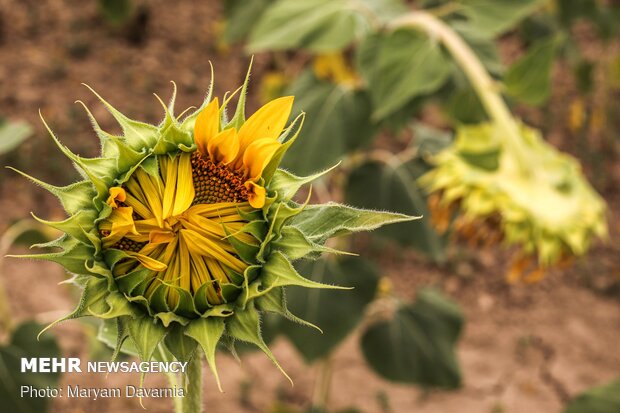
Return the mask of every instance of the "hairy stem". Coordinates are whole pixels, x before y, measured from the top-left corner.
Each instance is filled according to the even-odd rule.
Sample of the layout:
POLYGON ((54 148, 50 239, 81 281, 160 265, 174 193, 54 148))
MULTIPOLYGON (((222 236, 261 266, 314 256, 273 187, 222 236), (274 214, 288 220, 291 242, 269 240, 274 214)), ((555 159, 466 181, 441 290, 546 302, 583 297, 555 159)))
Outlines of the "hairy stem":
POLYGON ((203 411, 202 404, 203 406, 202 377, 202 360, 198 352, 195 353, 188 365, 186 387, 186 395, 182 400, 180 413, 202 413, 203 411))
POLYGON ((394 20, 388 27, 392 30, 408 27, 424 31, 430 37, 439 40, 451 54, 453 58, 466 75, 490 118, 497 127, 501 128, 503 143, 519 160, 519 173, 527 174, 528 157, 516 122, 498 90, 496 83, 489 74, 471 48, 453 29, 441 20, 427 12, 415 11, 394 20))

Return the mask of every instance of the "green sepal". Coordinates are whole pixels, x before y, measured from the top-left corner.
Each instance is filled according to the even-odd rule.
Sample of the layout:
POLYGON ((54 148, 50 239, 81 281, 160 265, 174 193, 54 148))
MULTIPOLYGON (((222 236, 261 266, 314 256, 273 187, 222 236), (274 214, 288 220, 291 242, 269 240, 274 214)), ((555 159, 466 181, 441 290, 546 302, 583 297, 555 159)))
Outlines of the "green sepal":
MULTIPOLYGON (((226 238, 230 243, 239 257, 247 264, 256 264, 257 260, 257 256, 260 250, 260 245, 253 245, 245 243, 236 238, 234 234, 230 234, 225 226, 223 226, 226 238)), ((239 231, 242 232, 243 230, 239 231)))
POLYGON ((177 360, 183 362, 191 361, 192 357, 196 357, 195 352, 198 342, 184 333, 186 327, 176 324, 172 324, 164 340, 164 344, 167 350, 174 355, 177 360))
POLYGON ((148 316, 144 317, 129 319, 127 325, 129 336, 135 345, 141 360, 148 361, 151 359, 155 350, 166 334, 167 330, 153 318, 148 316))
POLYGON ((105 306, 107 306, 105 299, 109 293, 107 289, 107 281, 104 279, 90 277, 84 286, 84 287, 78 306, 69 314, 64 316, 48 325, 39 333, 38 338, 46 331, 51 328, 64 321, 90 315, 92 310, 103 312, 106 310, 105 306))
POLYGON ((212 286, 212 283, 205 283, 200 286, 194 295, 194 305, 197 311, 201 314, 214 306, 208 301, 206 291, 207 289, 212 286))
POLYGON ((77 212, 77 213, 62 221, 48 221, 38 217, 33 213, 31 213, 32 217, 40 223, 51 227, 63 232, 80 241, 86 244, 92 244, 91 239, 86 234, 86 232, 94 227, 93 222, 96 217, 96 211, 88 210, 82 210, 77 212))
POLYGON ((288 309, 286 305, 286 298, 285 289, 281 287, 272 289, 267 293, 257 297, 255 301, 256 307, 262 311, 273 312, 283 316, 289 320, 299 324, 307 326, 315 329, 322 333, 324 332, 317 326, 292 314, 288 309))
POLYGON ((179 300, 176 307, 172 311, 177 314, 184 317, 195 317, 199 314, 194 305, 194 300, 190 292, 180 287, 173 285, 168 286, 175 290, 179 295, 179 300))
POLYGON ((235 316, 230 318, 226 325, 227 334, 236 339, 254 344, 263 351, 292 384, 292 380, 279 364, 271 351, 265 343, 260 332, 260 324, 259 313, 251 303, 244 309, 240 309, 235 312, 235 316))
POLYGON ((311 182, 325 175, 338 167, 340 163, 315 174, 304 177, 297 176, 285 170, 281 169, 276 170, 269 184, 269 190, 275 193, 276 199, 288 201, 295 195, 302 186, 311 182))
POLYGON ((364 231, 370 231, 387 224, 409 221, 422 218, 397 213, 359 209, 331 202, 325 204, 309 205, 297 215, 292 218, 289 224, 299 229, 311 240, 322 245, 329 237, 364 231))
MULTIPOLYGON (((124 344, 129 336, 129 333, 126 327, 126 317, 119 317, 115 319, 116 323, 117 333, 116 337, 116 341, 113 347, 113 353, 111 357, 111 361, 115 361, 122 350, 124 344)), ((100 332, 99 336, 101 333, 105 327, 106 322, 112 320, 104 320, 101 324, 100 332)))
POLYGON ((19 258, 26 258, 30 259, 51 261, 61 264, 68 272, 79 274, 89 274, 85 264, 86 260, 94 255, 95 250, 92 246, 88 246, 73 238, 63 239, 63 241, 59 246, 63 248, 63 251, 57 252, 38 254, 8 255, 8 257, 19 258))
POLYGON ((90 181, 96 190, 99 198, 106 194, 108 185, 112 182, 112 177, 118 172, 115 169, 116 164, 114 158, 95 158, 89 159, 80 157, 72 152, 64 145, 60 142, 39 111, 40 117, 46 129, 62 153, 74 163, 82 176, 90 181), (103 178, 108 178, 108 182, 103 178))
POLYGON ((143 148, 152 148, 156 145, 159 132, 158 127, 130 119, 116 109, 106 101, 96 92, 89 86, 85 85, 100 101, 115 119, 120 126, 123 132, 123 137, 130 147, 136 151, 140 151, 143 148))
POLYGON ((115 281, 118 286, 120 290, 127 294, 132 294, 133 290, 145 279, 151 279, 155 276, 155 272, 146 268, 140 268, 123 275, 115 277, 115 281))
POLYGON ((279 138, 280 142, 283 142, 292 131, 295 130, 294 135, 278 148, 265 168, 261 176, 268 185, 279 166, 285 153, 296 140, 299 135, 303 125, 305 117, 305 113, 302 113, 297 116, 279 138), (301 122, 295 131, 296 126, 301 117, 301 122))
POLYGON ((185 334, 196 341, 201 346, 208 364, 216 380, 219 389, 222 391, 220 380, 217 371, 215 359, 215 355, 218 343, 225 329, 224 319, 220 318, 208 317, 210 318, 202 318, 191 321, 185 330, 185 334))
POLYGON ((149 303, 149 309, 156 313, 163 313, 172 312, 168 305, 167 298, 168 291, 169 287, 167 285, 159 284, 147 299, 149 303))
POLYGON ((54 195, 59 199, 63 207, 68 214, 73 215, 82 210, 92 208, 92 200, 96 193, 92 185, 89 181, 81 181, 63 187, 59 187, 46 183, 27 174, 7 165, 7 168, 12 170, 35 183, 54 195))
POLYGON ((244 124, 246 120, 245 115, 245 107, 247 91, 247 87, 249 83, 250 75, 251 70, 253 61, 253 56, 252 56, 249 63, 248 68, 244 82, 241 89, 236 109, 234 114, 232 118, 227 126, 229 125, 233 127, 238 130, 244 124))
POLYGON ((186 326, 190 321, 190 319, 174 313, 170 311, 164 312, 157 313, 153 315, 154 318, 160 320, 165 328, 169 328, 174 323, 178 323, 179 325, 186 326))
POLYGON ((291 226, 286 226, 281 231, 280 237, 271 242, 271 247, 275 250, 279 250, 291 260, 299 259, 313 253, 317 256, 321 253, 329 253, 351 255, 357 255, 357 254, 341 251, 318 244, 312 241, 299 229, 291 226))
POLYGON ((279 251, 274 251, 269 257, 261 271, 261 280, 266 289, 271 289, 286 286, 298 286, 308 288, 337 289, 351 289, 347 287, 337 286, 324 284, 309 280, 301 276, 294 268, 287 258, 279 251))
POLYGON ((116 292, 110 292, 105 298, 105 302, 108 307, 107 311, 97 311, 91 308, 87 308, 90 315, 103 319, 111 319, 123 316, 137 317, 140 313, 131 302, 126 299, 124 295, 116 292))

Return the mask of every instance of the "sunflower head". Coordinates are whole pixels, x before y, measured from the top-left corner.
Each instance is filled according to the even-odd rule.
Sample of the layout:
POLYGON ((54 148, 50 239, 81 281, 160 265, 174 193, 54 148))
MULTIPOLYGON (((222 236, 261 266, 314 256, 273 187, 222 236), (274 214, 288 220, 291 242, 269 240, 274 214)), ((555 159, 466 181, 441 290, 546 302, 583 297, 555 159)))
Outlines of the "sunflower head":
POLYGON ((209 93, 201 107, 188 115, 174 116, 175 88, 170 105, 163 104, 165 115, 160 125, 151 125, 127 118, 94 92, 120 125, 123 133, 116 136, 102 130, 90 112, 86 109, 102 146, 101 158, 84 158, 71 152, 50 133, 60 149, 82 172, 84 180, 64 187, 53 186, 23 174, 58 197, 69 216, 61 222, 38 220, 64 232, 58 240, 38 246, 60 248, 57 252, 22 256, 59 262, 73 275, 72 280, 84 289, 77 309, 59 321, 89 315, 103 319, 117 330, 116 354, 128 345, 144 360, 169 355, 184 361, 203 353, 215 374, 215 353, 217 345, 222 342, 234 350, 234 341, 241 340, 255 344, 276 362, 260 335, 260 317, 263 312, 275 312, 301 323, 286 307, 285 288, 292 285, 310 288, 342 288, 309 281, 297 272, 291 261, 325 252, 339 253, 323 245, 332 236, 376 228, 384 224, 412 219, 400 214, 362 210, 331 203, 320 205, 299 204, 291 200, 300 188, 323 174, 299 177, 278 168, 281 159, 297 137, 303 120, 303 113, 288 124, 293 104, 293 97, 283 97, 267 103, 246 120, 245 115, 246 78, 232 119, 226 116, 232 95, 227 94, 221 102, 209 93))
POLYGON ((429 206, 435 226, 442 232, 453 227, 455 235, 468 241, 470 245, 478 247, 501 243, 517 246, 517 252, 508 273, 509 280, 538 281, 544 274, 547 267, 565 263, 572 257, 584 254, 596 237, 606 237, 605 203, 584 178, 576 160, 559 152, 541 139, 539 132, 521 124, 520 133, 529 165, 519 165, 520 160, 502 144, 501 131, 491 123, 460 127, 453 144, 435 157, 436 167, 420 180, 430 193, 429 206), (526 175, 515 172, 520 169, 530 171, 526 175))

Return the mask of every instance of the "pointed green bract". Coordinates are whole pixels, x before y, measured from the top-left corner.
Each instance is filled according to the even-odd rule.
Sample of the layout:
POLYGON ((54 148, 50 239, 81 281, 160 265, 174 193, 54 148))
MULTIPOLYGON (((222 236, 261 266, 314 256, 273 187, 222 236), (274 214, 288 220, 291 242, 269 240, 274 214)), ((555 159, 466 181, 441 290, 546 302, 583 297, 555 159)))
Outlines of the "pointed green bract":
MULTIPOLYGON (((20 256, 57 262, 75 276, 70 281, 84 288, 77 309, 49 326, 68 319, 92 315, 104 321, 100 334, 103 341, 114 348, 114 358, 122 351, 143 359, 197 361, 203 353, 216 379, 215 353, 220 342, 234 350, 234 340, 255 344, 281 369, 260 335, 260 313, 274 312, 300 324, 321 329, 291 314, 287 307, 284 286, 297 286, 316 289, 347 289, 308 280, 296 271, 291 261, 306 257, 315 258, 322 253, 342 253, 322 245, 330 236, 373 229, 385 224, 413 219, 404 215, 362 210, 335 204, 317 205, 299 204, 291 200, 301 187, 328 173, 331 169, 305 177, 299 177, 278 168, 281 160, 299 136, 304 117, 301 113, 273 140, 280 143, 271 155, 260 176, 252 182, 265 188, 265 204, 260 208, 249 208, 247 203, 239 204, 233 225, 223 220, 212 243, 227 241, 234 259, 244 263, 241 267, 222 266, 224 274, 201 281, 200 287, 182 287, 178 280, 187 275, 171 273, 165 280, 156 276, 164 265, 180 272, 184 263, 169 260, 164 263, 138 252, 147 246, 159 248, 158 241, 138 242, 124 236, 135 233, 133 216, 153 216, 161 229, 162 216, 156 210, 143 212, 146 204, 133 203, 133 211, 116 209, 132 203, 120 189, 138 185, 133 177, 138 176, 152 192, 130 192, 137 197, 152 198, 157 191, 163 191, 161 174, 169 165, 161 159, 173 159, 183 153, 197 151, 194 130, 198 117, 211 101, 213 82, 205 101, 192 113, 175 116, 176 85, 168 106, 157 96, 164 111, 164 119, 156 126, 130 119, 93 91, 100 101, 120 125, 122 136, 103 131, 90 111, 83 105, 102 147, 101 158, 84 158, 71 152, 45 124, 59 149, 77 168, 83 176, 82 181, 63 187, 53 186, 23 173, 19 173, 58 197, 69 216, 65 219, 54 222, 35 217, 40 222, 63 232, 62 237, 36 247, 61 249, 52 252, 20 256), (122 247, 114 236, 134 242, 130 247, 122 247), (123 219, 111 221, 113 214, 123 219), (217 301, 207 294, 218 294, 217 301)), ((249 71, 245 83, 235 93, 225 95, 220 107, 221 129, 240 128, 246 123, 245 106, 249 71), (232 112, 229 107, 237 92, 239 97, 236 109, 232 112), (227 110, 235 114, 229 122, 226 117, 227 110)))

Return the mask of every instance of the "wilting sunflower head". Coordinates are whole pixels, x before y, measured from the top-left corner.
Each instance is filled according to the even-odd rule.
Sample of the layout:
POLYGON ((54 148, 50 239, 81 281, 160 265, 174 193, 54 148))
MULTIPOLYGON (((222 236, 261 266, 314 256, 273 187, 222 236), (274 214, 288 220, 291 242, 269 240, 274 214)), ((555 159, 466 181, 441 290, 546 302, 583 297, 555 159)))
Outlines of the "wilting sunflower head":
POLYGON ((274 99, 245 120, 246 77, 233 118, 225 116, 232 95, 226 95, 222 103, 209 93, 201 107, 187 116, 174 116, 174 96, 165 110, 164 120, 156 126, 129 119, 97 95, 120 125, 123 133, 119 136, 104 132, 86 108, 102 145, 102 157, 84 158, 72 153, 50 133, 61 150, 83 172, 84 180, 64 187, 56 187, 25 175, 58 197, 70 217, 60 222, 40 221, 64 232, 63 237, 39 247, 60 248, 60 252, 24 256, 58 262, 74 275, 73 281, 84 288, 82 298, 75 311, 58 321, 90 315, 114 322, 117 329, 116 355, 126 341, 143 360, 170 354, 182 361, 193 357, 197 348, 201 348, 215 374, 215 347, 221 342, 233 348, 235 339, 253 343, 274 360, 260 333, 260 313, 270 311, 303 323, 286 309, 285 288, 292 285, 310 288, 340 288, 310 281, 299 275, 290 262, 307 256, 315 257, 322 252, 337 252, 323 245, 332 236, 376 228, 384 224, 413 219, 399 214, 362 210, 331 203, 319 205, 298 204, 291 199, 300 188, 323 174, 299 177, 277 168, 281 159, 297 137, 304 117, 300 114, 289 124, 293 97, 274 99))
POLYGON ((544 141, 536 130, 521 126, 520 130, 525 158, 518 158, 502 141, 501 130, 491 124, 462 126, 457 132, 455 142, 433 159, 436 167, 420 179, 431 194, 429 204, 435 226, 444 232, 452 225, 456 233, 476 246, 502 243, 517 246, 518 250, 508 275, 510 281, 516 281, 523 277, 527 281, 535 281, 541 278, 546 268, 565 262, 572 257, 584 254, 595 237, 606 237, 605 203, 584 178, 577 161, 567 155, 560 153, 544 141))

